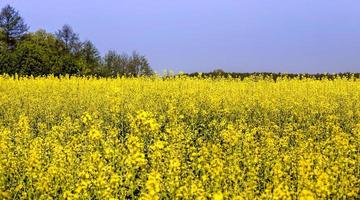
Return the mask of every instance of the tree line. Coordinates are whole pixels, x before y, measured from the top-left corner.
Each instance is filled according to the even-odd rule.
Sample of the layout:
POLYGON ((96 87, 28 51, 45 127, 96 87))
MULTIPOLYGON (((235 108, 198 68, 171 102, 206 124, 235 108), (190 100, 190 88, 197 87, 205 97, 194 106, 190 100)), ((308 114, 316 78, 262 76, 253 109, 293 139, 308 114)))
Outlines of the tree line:
POLYGON ((35 32, 29 32, 29 27, 16 9, 9 5, 1 8, 0 17, 0 74, 5 74, 32 75, 36 76, 52 74, 57 75, 62 75, 66 74, 75 75, 116 76, 118 75, 135 76, 152 75, 153 71, 146 57, 136 52, 129 55, 125 53, 120 54, 112 50, 108 51, 103 58, 94 44, 89 40, 81 41, 79 35, 75 33, 71 26, 65 25, 54 33, 50 33, 43 29, 38 30, 35 32))
POLYGON ((222 78, 232 78, 239 79, 244 80, 242 79, 253 77, 251 78, 262 79, 272 79, 275 81, 280 78, 296 79, 300 79, 301 80, 306 78, 310 78, 318 80, 328 79, 329 80, 333 80, 336 78, 356 79, 360 79, 360 73, 352 73, 348 72, 342 73, 332 73, 334 74, 326 73, 318 73, 314 74, 306 73, 283 73, 261 72, 244 73, 230 72, 225 72, 224 70, 220 69, 216 69, 211 72, 202 73, 198 72, 190 73, 186 73, 182 74, 190 77, 207 78, 215 78, 213 79, 222 78))

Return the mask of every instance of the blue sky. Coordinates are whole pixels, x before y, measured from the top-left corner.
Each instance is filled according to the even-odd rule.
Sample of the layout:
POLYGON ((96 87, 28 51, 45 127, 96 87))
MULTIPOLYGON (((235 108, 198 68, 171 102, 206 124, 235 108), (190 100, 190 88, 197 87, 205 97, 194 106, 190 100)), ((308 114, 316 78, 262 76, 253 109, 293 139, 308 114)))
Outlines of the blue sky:
POLYGON ((88 39, 93 41, 103 55, 109 49, 130 53, 135 50, 147 56, 153 68, 160 73, 165 69, 171 69, 177 72, 211 71, 216 68, 221 68, 226 71, 245 72, 306 72, 310 73, 325 72, 360 72, 360 0, 220 0, 100 0, 0 0, 1 7, 8 3, 18 9, 33 32, 42 27, 50 32, 54 32, 64 24, 70 24, 83 40, 88 39))

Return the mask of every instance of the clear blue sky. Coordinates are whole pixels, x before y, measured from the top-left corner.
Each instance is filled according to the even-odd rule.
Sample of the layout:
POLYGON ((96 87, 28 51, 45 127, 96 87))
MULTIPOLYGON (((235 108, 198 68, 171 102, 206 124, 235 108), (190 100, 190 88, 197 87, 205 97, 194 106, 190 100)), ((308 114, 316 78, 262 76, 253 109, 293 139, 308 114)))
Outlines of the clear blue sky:
POLYGON ((147 56, 152 66, 157 72, 161 73, 163 69, 172 69, 176 72, 181 70, 186 72, 203 71, 210 71, 216 68, 221 68, 226 71, 247 72, 261 71, 282 72, 360 72, 360 0, 151 0, 11 0, 0 0, 0 7, 10 4, 20 11, 32 31, 43 28, 50 32, 54 32, 64 24, 70 24, 83 40, 88 39, 93 41, 103 55, 109 49, 130 53, 135 50, 147 56))

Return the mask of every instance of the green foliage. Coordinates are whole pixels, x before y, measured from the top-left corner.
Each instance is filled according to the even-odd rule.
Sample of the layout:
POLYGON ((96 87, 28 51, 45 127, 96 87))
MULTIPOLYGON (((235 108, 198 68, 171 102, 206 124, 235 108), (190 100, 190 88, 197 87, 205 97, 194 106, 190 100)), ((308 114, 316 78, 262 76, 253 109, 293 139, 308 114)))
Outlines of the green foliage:
POLYGON ((61 44, 52 34, 46 33, 43 29, 36 32, 29 34, 17 47, 15 51, 17 56, 18 63, 17 64, 19 74, 30 75, 39 75, 46 74, 55 73, 57 66, 62 65, 61 60, 61 44))
POLYGON ((122 75, 133 76, 148 76, 153 74, 153 71, 150 66, 145 56, 141 55, 137 52, 133 52, 131 56, 130 56, 126 54, 119 54, 116 52, 112 50, 110 50, 105 56, 105 58, 104 71, 107 76, 114 76, 118 74, 122 75))
POLYGON ((81 43, 78 34, 75 33, 72 28, 68 25, 64 25, 62 28, 55 33, 56 37, 64 44, 66 48, 64 49, 70 53, 77 54, 79 51, 81 47, 81 43))
POLYGON ((99 52, 95 46, 91 41, 88 40, 83 43, 79 53, 80 53, 81 57, 84 67, 82 70, 83 74, 90 74, 96 72, 101 64, 101 57, 99 52))
POLYGON ((29 27, 25 24, 23 19, 18 12, 14 8, 9 5, 8 5, 3 8, 2 9, 0 13, 0 28, 2 33, 1 36, 1 40, 6 43, 8 48, 14 48, 16 42, 20 40, 25 34, 28 31, 29 27))
POLYGON ((11 74, 15 74, 17 70, 16 69, 14 66, 16 66, 16 59, 17 61, 16 55, 15 53, 8 50, 6 45, 1 48, 0 57, 0 73, 2 74, 6 73, 11 74))
POLYGON ((16 47, 13 51, 5 50, 5 53, 0 55, 1 73, 5 73, 12 74, 16 73, 20 75, 32 75, 37 76, 49 74, 53 74, 57 75, 64 74, 78 74, 80 71, 80 61, 78 61, 70 54, 63 50, 66 48, 63 43, 56 38, 53 34, 47 33, 43 30, 40 30, 34 33, 27 34, 22 41, 18 43, 16 47))
MULTIPOLYGON (((314 79, 321 80, 325 79, 332 80, 336 79, 337 77, 351 79, 356 78, 360 78, 360 73, 352 73, 348 72, 344 73, 333 73, 335 74, 324 73, 310 74, 306 73, 302 74, 290 73, 280 73, 262 72, 246 73, 228 72, 218 69, 220 70, 215 70, 211 72, 206 73, 202 73, 198 72, 188 74, 184 73, 180 75, 185 75, 190 77, 205 78, 221 79, 222 78, 231 78, 243 80, 247 78, 252 78, 256 77, 258 79, 271 79, 275 81, 279 79, 287 78, 288 79, 298 79, 302 80, 303 79, 310 78, 314 79)), ((165 77, 170 77, 169 75, 165 75, 165 77)))

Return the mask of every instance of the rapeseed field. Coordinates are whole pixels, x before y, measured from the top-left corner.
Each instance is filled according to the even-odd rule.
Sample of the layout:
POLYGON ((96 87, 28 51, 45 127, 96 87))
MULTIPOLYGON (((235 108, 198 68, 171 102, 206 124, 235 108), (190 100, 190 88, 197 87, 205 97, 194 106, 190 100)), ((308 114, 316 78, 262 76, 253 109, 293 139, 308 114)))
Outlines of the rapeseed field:
POLYGON ((360 199, 360 79, 337 78, 333 80, 295 79, 280 78, 276 81, 265 77, 253 77, 242 80, 226 78, 208 79, 181 77, 164 79, 160 77, 142 78, 130 78, 48 77, 18 77, 0 76, 0 199, 197 199, 360 199))

